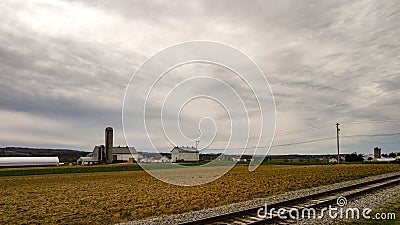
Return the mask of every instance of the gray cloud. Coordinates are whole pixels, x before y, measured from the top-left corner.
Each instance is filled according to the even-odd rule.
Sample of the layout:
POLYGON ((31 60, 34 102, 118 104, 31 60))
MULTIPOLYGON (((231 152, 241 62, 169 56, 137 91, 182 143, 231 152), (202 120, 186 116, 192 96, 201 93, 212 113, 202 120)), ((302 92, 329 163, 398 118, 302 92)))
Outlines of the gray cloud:
MULTIPOLYGON (((10 133, 0 132, 0 145, 59 146, 89 150, 103 139, 101 131, 105 126, 112 125, 117 129, 116 142, 123 145, 120 117, 122 100, 125 89, 131 75, 145 59, 162 48, 184 41, 203 39, 218 41, 232 45, 246 53, 259 65, 271 84, 277 102, 277 133, 332 123, 332 129, 325 128, 315 132, 277 137, 275 144, 311 139, 316 136, 332 136, 334 132, 333 124, 337 121, 360 121, 398 119, 399 104, 400 40, 399 32, 400 8, 395 0, 382 2, 367 0, 350 2, 346 1, 256 1, 252 2, 234 1, 169 2, 157 1, 98 1, 1 1, 0 8, 0 117, 10 133), (42 124, 42 128, 34 132, 42 124)), ((312 152, 332 152, 335 142, 322 142, 287 148, 273 148, 274 153, 295 153, 312 152)), ((370 152, 372 145, 349 139, 344 146, 344 151, 351 152, 355 149, 362 152, 370 152)), ((395 131, 396 125, 383 123, 375 130, 366 125, 359 129, 348 127, 360 133, 381 133, 386 130, 395 131)), ((221 76, 247 99, 252 97, 237 79, 227 76, 221 76)), ((213 95, 218 93, 218 85, 210 85, 203 90, 213 95)), ((182 71, 166 83, 173 84, 186 76, 182 71)), ((193 69, 187 71, 221 73, 223 69, 197 70, 193 69)), ((139 141, 133 145, 141 148, 140 140, 145 139, 139 131, 135 131, 139 141)), ((170 122, 176 119, 173 112, 167 112, 165 119, 170 122)), ((383 150, 395 150, 397 146, 385 145, 383 150)), ((192 133, 198 132, 197 121, 192 133)), ((139 112, 132 112, 131 116, 139 116, 139 112)))

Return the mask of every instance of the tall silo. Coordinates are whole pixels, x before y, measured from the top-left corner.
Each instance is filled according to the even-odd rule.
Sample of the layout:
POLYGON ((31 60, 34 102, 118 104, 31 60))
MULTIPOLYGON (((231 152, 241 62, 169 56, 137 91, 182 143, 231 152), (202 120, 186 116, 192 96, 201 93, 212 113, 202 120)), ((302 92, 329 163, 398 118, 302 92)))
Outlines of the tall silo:
POLYGON ((111 127, 107 127, 105 130, 105 162, 108 163, 112 163, 113 159, 113 128, 111 127))
POLYGON ((374 150, 374 158, 377 158, 375 159, 380 158, 381 158, 381 148, 377 147, 375 147, 374 150))

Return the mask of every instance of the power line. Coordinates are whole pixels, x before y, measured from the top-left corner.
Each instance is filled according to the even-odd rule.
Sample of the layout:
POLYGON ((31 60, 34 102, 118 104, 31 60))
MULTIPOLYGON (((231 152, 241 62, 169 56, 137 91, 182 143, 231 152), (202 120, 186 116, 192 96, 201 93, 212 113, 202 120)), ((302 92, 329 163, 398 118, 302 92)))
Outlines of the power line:
POLYGON ((350 138, 355 140, 369 143, 378 144, 399 144, 400 142, 379 142, 369 141, 357 138, 356 138, 349 136, 341 136, 345 138, 350 138))
MULTIPOLYGON (((288 146, 302 144, 317 142, 328 140, 336 139, 336 137, 326 137, 328 138, 323 138, 315 139, 304 141, 289 143, 273 145, 270 146, 272 147, 277 147, 288 146)), ((266 148, 271 147, 268 145, 266 146, 257 146, 242 148, 244 147, 239 148, 235 148, 217 149, 219 148, 211 149, 206 149, 207 151, 212 150, 210 151, 225 150, 236 150, 247 149, 262 148, 266 148)))
MULTIPOLYGON (((320 129, 330 127, 332 126, 329 124, 324 124, 326 125, 314 126, 303 129, 291 131, 280 133, 275 134, 275 136, 286 136, 286 135, 302 133, 312 131, 316 129, 320 129)), ((351 121, 339 122, 342 124, 360 124, 367 123, 365 124, 372 123, 383 123, 396 122, 400 122, 400 119, 390 119, 386 120, 365 120, 355 121, 351 121)))
POLYGON ((328 140, 336 139, 336 137, 329 137, 325 138, 315 139, 311 140, 298 142, 283 144, 275 145, 270 146, 272 147, 276 147, 287 146, 301 144, 311 143, 316 142, 328 140))
MULTIPOLYGON (((279 147, 295 145, 311 143, 324 141, 329 140, 335 139, 338 137, 327 137, 325 138, 313 139, 311 140, 295 142, 282 144, 271 145, 272 148, 273 147, 279 147)), ((343 138, 352 138, 354 139, 356 137, 370 137, 387 136, 391 136, 400 135, 400 132, 395 132, 397 133, 390 133, 374 134, 370 134, 350 135, 346 135, 340 136, 343 138)), ((217 149, 219 148, 213 149, 206 149, 204 150, 211 151, 230 150, 252 149, 257 148, 266 148, 271 147, 268 145, 264 146, 257 146, 242 148, 244 147, 236 148, 229 148, 223 149, 225 148, 217 149)))
MULTIPOLYGON (((272 145, 260 146, 255 147, 238 148, 204 149, 202 150, 210 151, 233 150, 238 150, 249 149, 260 148, 279 147, 297 145, 311 143, 324 141, 328 140, 337 139, 338 135, 335 137, 329 137, 309 140, 289 143, 272 145)), ((359 139, 356 137, 376 137, 391 136, 400 135, 400 132, 396 132, 392 133, 368 134, 348 135, 341 135, 340 137, 346 138, 350 138, 355 140, 362 141, 370 143, 383 144, 396 144, 400 142, 392 142, 388 143, 382 142, 376 142, 359 139)), ((283 136, 287 135, 307 132, 312 131, 316 129, 321 129, 326 128, 332 125, 321 125, 319 126, 315 126, 303 129, 291 131, 288 132, 275 134, 275 136, 283 136)), ((381 120, 359 121, 355 121, 341 122, 344 123, 350 124, 373 123, 399 122, 400 120, 391 119, 393 120, 381 120)), ((163 148, 156 148, 159 149, 167 149, 171 147, 165 147, 163 148)), ((155 150, 153 149, 140 149, 143 150, 155 150)))
POLYGON ((389 119, 387 120, 374 120, 354 121, 340 122, 343 124, 355 124, 372 123, 385 123, 396 122, 400 122, 400 119, 389 119))
POLYGON ((354 135, 342 136, 345 137, 351 137, 349 138, 354 137, 372 137, 387 136, 391 136, 400 135, 400 132, 395 132, 397 133, 390 133, 374 134, 366 134, 354 135))
MULTIPOLYGON (((335 139, 338 137, 328 137, 326 138, 315 139, 311 140, 298 142, 284 144, 274 145, 270 146, 273 147, 288 146, 293 145, 309 143, 317 142, 322 141, 335 139)), ((364 134, 358 135, 344 136, 340 136, 343 137, 349 138, 358 137, 366 137, 383 136, 389 136, 400 135, 400 132, 396 133, 392 133, 376 134, 364 134)), ((261 148, 265 146, 262 146, 258 148, 261 148)))
MULTIPOLYGON (((327 137, 325 138, 315 139, 304 141, 289 143, 273 145, 271 145, 271 147, 278 147, 294 145, 310 143, 323 141, 328 140, 336 139, 338 137, 327 137)), ((375 134, 368 134, 354 135, 348 136, 350 135, 342 136, 340 137, 348 138, 361 137, 368 136, 366 137, 381 136, 389 136, 400 135, 400 131, 399 133, 393 133, 375 134)), ((244 148, 229 148, 225 150, 243 149, 250 149, 255 148, 257 147, 248 147, 244 148)), ((270 146, 258 146, 257 148, 265 148, 270 146)), ((216 150, 223 150, 225 149, 213 149, 216 150)))
POLYGON ((300 133, 311 131, 315 129, 320 129, 329 127, 332 125, 324 125, 320 126, 316 126, 303 129, 297 130, 281 133, 275 134, 275 136, 283 136, 291 134, 295 134, 300 133))

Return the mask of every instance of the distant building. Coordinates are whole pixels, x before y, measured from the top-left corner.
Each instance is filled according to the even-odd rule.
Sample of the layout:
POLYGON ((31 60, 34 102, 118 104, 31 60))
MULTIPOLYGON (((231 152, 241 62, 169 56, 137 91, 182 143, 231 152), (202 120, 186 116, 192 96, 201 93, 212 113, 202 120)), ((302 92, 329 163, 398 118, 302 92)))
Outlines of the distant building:
POLYGON ((85 156, 87 157, 82 157, 78 158, 77 163, 77 165, 88 165, 99 164, 99 163, 98 159, 94 158, 95 157, 85 156))
POLYGON ((364 160, 365 161, 370 162, 374 160, 374 155, 372 154, 367 154, 369 155, 365 155, 363 156, 364 160))
POLYGON ((170 159, 168 157, 164 156, 160 159, 159 158, 159 162, 170 162, 170 159))
POLYGON ((379 159, 375 159, 374 161, 379 162, 389 162, 387 163, 391 162, 395 162, 396 160, 396 158, 377 158, 379 159))
POLYGON ((337 163, 337 158, 331 158, 327 161, 330 163, 337 163))
POLYGON ((184 161, 186 162, 195 161, 199 161, 199 152, 196 148, 192 147, 183 147, 185 146, 180 147, 176 146, 178 147, 174 147, 171 152, 171 161, 174 162, 184 161))
POLYGON ((161 163, 170 162, 171 160, 166 156, 159 156, 157 157, 144 157, 140 159, 140 162, 145 163, 161 163))
POLYGON ((381 158, 381 148, 377 147, 375 147, 374 150, 374 158, 376 159, 381 158))

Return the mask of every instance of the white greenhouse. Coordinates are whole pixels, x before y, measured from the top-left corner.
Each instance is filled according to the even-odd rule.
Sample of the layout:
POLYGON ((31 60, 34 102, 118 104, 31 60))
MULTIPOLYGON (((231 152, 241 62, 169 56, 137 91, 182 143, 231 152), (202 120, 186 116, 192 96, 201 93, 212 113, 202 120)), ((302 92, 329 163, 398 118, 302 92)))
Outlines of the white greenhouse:
POLYGON ((59 158, 57 157, 0 157, 0 167, 12 167, 33 166, 58 166, 59 164, 59 158))

